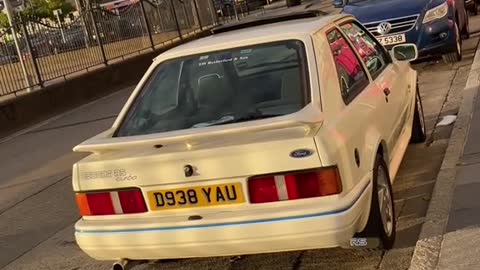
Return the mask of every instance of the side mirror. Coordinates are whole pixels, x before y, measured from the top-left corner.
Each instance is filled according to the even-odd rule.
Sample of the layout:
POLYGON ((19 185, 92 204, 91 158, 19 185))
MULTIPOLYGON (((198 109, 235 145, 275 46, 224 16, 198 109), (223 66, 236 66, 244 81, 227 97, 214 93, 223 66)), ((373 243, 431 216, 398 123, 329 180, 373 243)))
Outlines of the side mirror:
POLYGON ((333 3, 334 7, 337 8, 343 8, 348 4, 348 0, 334 0, 333 3))
POLYGON ((414 44, 403 44, 395 46, 391 49, 391 51, 392 57, 396 60, 402 62, 410 62, 415 60, 418 59, 418 50, 416 45, 414 44))

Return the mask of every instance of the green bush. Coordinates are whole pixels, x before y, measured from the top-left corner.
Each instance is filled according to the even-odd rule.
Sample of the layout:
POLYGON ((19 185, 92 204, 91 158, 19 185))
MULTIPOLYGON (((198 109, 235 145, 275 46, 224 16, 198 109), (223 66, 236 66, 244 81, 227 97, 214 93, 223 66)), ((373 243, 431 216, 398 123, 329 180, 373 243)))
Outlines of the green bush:
POLYGON ((7 15, 4 13, 0 12, 0 29, 5 28, 5 29, 10 27, 10 26, 7 15))

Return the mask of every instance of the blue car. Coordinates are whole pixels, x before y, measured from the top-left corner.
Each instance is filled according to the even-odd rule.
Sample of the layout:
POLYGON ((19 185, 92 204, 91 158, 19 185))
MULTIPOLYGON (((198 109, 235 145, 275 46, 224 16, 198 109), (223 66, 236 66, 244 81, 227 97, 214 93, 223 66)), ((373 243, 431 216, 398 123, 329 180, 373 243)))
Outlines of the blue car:
POLYGON ((469 23, 464 0, 334 0, 335 6, 343 6, 343 12, 354 15, 359 21, 363 23, 370 32, 388 49, 400 43, 413 43, 417 45, 420 57, 437 56, 442 56, 445 62, 452 63, 461 60, 462 54, 461 46, 462 44, 462 38, 469 38, 468 27, 469 23))

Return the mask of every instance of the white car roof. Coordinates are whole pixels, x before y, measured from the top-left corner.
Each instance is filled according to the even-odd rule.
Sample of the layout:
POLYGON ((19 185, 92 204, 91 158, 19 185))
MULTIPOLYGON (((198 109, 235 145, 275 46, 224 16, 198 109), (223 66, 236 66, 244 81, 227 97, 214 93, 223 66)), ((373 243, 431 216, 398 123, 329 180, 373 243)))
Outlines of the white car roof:
POLYGON ((212 35, 204 38, 198 39, 176 47, 161 54, 156 60, 165 59, 219 50, 273 41, 292 39, 305 39, 325 26, 339 19, 350 16, 351 15, 326 15, 317 17, 303 19, 291 20, 240 29, 212 35))

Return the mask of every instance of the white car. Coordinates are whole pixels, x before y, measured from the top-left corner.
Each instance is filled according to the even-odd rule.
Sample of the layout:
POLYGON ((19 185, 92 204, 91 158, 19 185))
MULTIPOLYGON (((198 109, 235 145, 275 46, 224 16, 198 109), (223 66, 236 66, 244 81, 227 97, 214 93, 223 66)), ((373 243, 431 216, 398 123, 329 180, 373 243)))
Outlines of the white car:
POLYGON ((111 128, 75 147, 74 151, 93 153, 73 166, 73 187, 82 217, 75 225, 76 241, 82 250, 97 260, 121 260, 116 266, 121 270, 127 261, 235 255, 334 247, 365 246, 374 238, 385 248, 391 248, 395 238, 395 218, 391 186, 409 143, 425 141, 425 128, 421 101, 417 89, 417 75, 408 62, 417 58, 416 45, 401 44, 388 53, 368 31, 349 15, 326 16, 311 11, 261 20, 217 29, 213 35, 179 46, 158 56, 134 91, 111 128))

